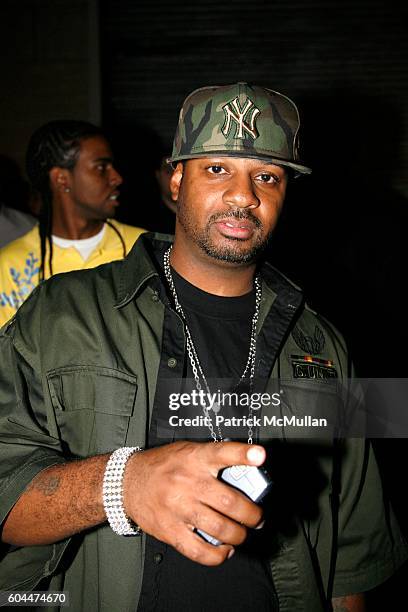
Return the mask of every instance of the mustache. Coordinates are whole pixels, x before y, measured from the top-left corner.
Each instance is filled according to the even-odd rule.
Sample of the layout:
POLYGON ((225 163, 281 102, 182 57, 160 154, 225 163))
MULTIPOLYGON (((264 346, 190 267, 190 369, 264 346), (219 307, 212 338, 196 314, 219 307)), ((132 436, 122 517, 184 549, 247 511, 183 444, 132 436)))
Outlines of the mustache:
POLYGON ((260 220, 252 214, 251 210, 241 209, 236 209, 225 212, 214 213, 209 219, 209 223, 217 222, 221 220, 223 221, 229 219, 244 220, 248 220, 257 228, 261 228, 262 224, 260 220))

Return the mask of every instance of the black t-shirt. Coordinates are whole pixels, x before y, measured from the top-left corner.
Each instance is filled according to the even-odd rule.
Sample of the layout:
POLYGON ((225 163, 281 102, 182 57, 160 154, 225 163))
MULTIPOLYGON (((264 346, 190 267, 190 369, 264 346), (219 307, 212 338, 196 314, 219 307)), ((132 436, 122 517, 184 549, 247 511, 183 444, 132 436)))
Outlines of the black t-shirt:
MULTIPOLYGON (((243 381, 241 378, 248 358, 252 322, 255 306, 255 292, 252 291, 245 295, 232 298, 224 298, 202 291, 189 283, 173 270, 173 276, 179 301, 182 305, 203 372, 207 381, 210 393, 219 396, 226 392, 243 392, 248 390, 249 372, 243 381)), ((211 440, 209 427, 200 427, 188 428, 178 427, 173 436, 177 439, 200 439, 204 441, 211 440)), ((225 401, 219 414, 226 418, 234 416, 243 417, 248 416, 248 406, 239 407, 239 402, 225 401)), ((239 439, 246 442, 248 438, 248 426, 228 427, 221 427, 222 438, 239 439)), ((188 406, 179 408, 178 415, 181 419, 204 414, 200 406, 194 407, 188 406)), ((188 391, 196 388, 192 367, 188 358, 185 369, 186 381, 183 390, 188 391)), ((213 422, 216 415, 210 410, 213 422)), ((200 378, 204 392, 206 386, 200 378)), ((215 429, 219 439, 219 430, 215 429)))
MULTIPOLYGON (((237 548, 233 558, 216 567, 208 567, 191 561, 171 547, 147 535, 145 567, 138 612, 157 611, 179 612, 182 608, 192 612, 241 611, 276 612, 278 607, 268 564, 257 552, 257 539, 262 537, 262 531, 252 532, 245 544, 237 548)), ((208 381, 216 379, 227 379, 237 382, 244 370, 248 355, 252 318, 255 306, 255 291, 243 296, 231 298, 214 296, 194 287, 172 270, 177 295, 184 311, 201 365, 208 381)), ((185 438, 185 431, 175 427, 174 439, 185 438)), ((185 374, 188 378, 192 378, 191 366, 188 362, 185 374)), ((209 430, 203 431, 204 438, 210 440, 209 430)))

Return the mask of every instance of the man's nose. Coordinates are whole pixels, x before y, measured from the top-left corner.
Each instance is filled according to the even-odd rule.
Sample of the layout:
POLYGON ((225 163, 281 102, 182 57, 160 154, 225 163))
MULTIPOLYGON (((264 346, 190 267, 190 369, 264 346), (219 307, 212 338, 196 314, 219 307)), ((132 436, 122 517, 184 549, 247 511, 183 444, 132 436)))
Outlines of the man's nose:
POLYGON ((253 183, 250 176, 235 176, 237 177, 232 177, 229 183, 228 188, 224 195, 224 202, 231 207, 240 208, 256 208, 261 204, 254 190, 253 183))
POLYGON ((112 167, 110 173, 109 181, 111 185, 116 186, 122 185, 123 181, 122 177, 119 173, 114 167, 112 167))

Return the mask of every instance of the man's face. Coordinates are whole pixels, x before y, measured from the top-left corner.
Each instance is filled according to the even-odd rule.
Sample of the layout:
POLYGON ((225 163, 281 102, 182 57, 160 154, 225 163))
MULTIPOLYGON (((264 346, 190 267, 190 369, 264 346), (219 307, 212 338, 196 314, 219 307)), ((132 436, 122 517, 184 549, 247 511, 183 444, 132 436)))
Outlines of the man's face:
POLYGON ((87 219, 106 219, 114 216, 116 209, 119 204, 119 193, 118 188, 122 182, 122 178, 114 167, 112 153, 107 141, 101 136, 95 136, 81 141, 79 157, 74 168, 67 173, 67 185, 70 189, 69 193, 75 214, 87 219))
POLYGON ((214 156, 189 160, 183 164, 179 163, 171 179, 172 198, 177 201, 176 245, 184 245, 187 252, 192 255, 196 252, 220 261, 232 264, 246 264, 254 262, 259 254, 265 247, 271 234, 277 223, 284 200, 287 182, 287 175, 284 169, 269 162, 250 158, 214 156))

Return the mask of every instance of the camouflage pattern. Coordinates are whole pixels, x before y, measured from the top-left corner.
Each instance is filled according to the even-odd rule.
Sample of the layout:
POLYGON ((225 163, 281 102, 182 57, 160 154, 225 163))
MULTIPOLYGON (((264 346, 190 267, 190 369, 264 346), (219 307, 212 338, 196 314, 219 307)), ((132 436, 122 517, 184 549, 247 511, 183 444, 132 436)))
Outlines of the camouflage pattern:
POLYGON ((238 83, 233 85, 203 87, 192 92, 185 100, 180 112, 179 121, 174 141, 172 155, 168 161, 172 163, 182 160, 213 155, 251 157, 269 160, 279 165, 287 166, 295 170, 297 174, 310 174, 312 170, 303 165, 299 158, 298 145, 298 134, 300 122, 297 106, 289 98, 275 91, 243 83, 238 83))

